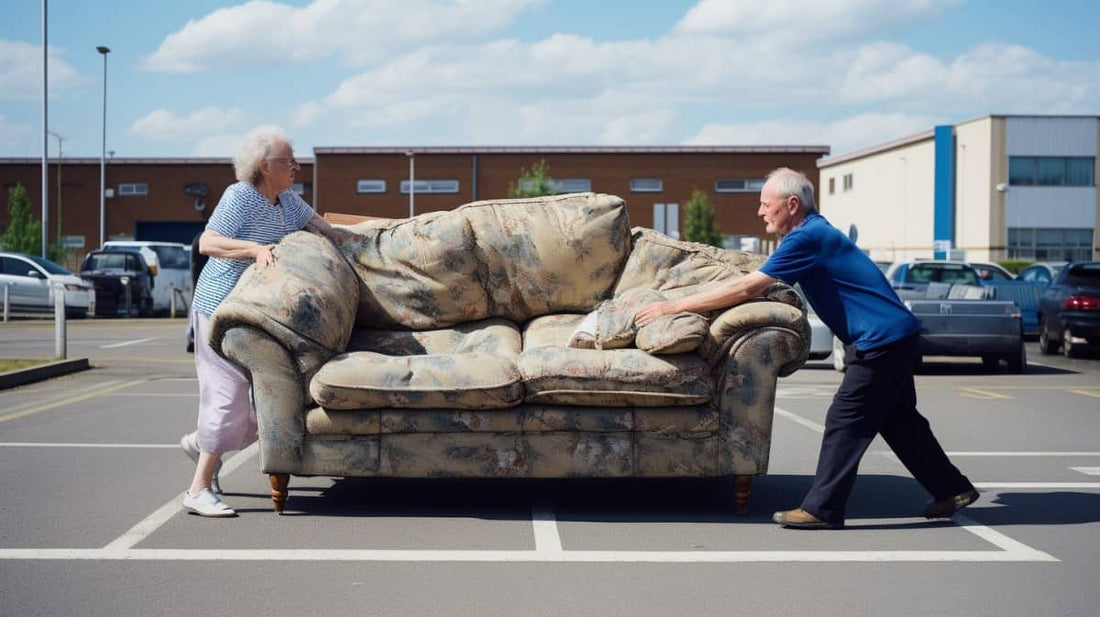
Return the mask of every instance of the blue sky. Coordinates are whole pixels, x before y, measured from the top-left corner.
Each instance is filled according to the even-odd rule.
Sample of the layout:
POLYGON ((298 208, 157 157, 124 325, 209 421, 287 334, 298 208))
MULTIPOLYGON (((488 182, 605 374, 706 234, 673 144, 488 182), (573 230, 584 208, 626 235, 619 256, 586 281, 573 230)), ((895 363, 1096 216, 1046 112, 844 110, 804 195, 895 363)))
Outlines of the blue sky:
MULTIPOLYGON (((859 0, 660 0, 377 0, 126 2, 118 0, 52 0, 49 5, 50 129, 62 135, 65 156, 99 157, 101 135, 103 59, 94 47, 108 45, 107 149, 122 157, 231 155, 237 140, 254 126, 271 123, 283 127, 304 157, 316 146, 543 145, 830 145, 835 154, 991 113, 1100 115, 1100 3, 1063 1, 859 0)), ((0 156, 41 156, 41 2, 16 0, 0 22, 0 156)), ((56 156, 57 140, 50 138, 50 155, 56 156)))

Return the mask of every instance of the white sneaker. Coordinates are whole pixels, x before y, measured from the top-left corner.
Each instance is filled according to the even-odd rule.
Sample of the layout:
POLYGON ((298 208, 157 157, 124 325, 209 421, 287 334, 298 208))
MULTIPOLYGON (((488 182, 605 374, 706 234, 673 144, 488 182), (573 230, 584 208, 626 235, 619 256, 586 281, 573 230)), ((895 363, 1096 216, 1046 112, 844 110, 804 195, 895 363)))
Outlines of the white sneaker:
POLYGON ((193 496, 187 491, 183 499, 183 507, 188 511, 192 513, 207 517, 232 517, 236 516, 236 512, 219 499, 209 488, 205 488, 199 492, 197 496, 193 496))
MULTIPOLYGON (((184 452, 197 464, 200 453, 200 449, 197 443, 197 432, 193 432, 183 436, 180 440, 180 445, 184 452)), ((222 464, 220 458, 215 467, 214 473, 211 482, 211 490, 216 494, 223 494, 220 488, 219 475, 222 464)))

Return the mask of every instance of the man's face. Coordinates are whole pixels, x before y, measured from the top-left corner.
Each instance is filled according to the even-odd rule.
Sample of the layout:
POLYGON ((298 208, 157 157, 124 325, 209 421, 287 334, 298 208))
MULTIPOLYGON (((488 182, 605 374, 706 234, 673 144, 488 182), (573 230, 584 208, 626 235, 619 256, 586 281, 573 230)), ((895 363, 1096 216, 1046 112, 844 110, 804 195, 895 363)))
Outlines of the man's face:
POLYGON ((761 193, 760 204, 757 215, 765 222, 767 233, 782 234, 788 233, 797 222, 796 215, 799 209, 798 197, 793 196, 783 197, 777 193, 769 181, 764 187, 761 193))

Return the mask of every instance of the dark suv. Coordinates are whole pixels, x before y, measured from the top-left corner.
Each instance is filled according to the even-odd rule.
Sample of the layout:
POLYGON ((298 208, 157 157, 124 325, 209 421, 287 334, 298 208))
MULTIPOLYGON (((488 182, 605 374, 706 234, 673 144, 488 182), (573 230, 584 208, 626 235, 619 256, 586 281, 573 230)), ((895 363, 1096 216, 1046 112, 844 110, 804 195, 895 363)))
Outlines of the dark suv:
POLYGON ((88 254, 83 261, 80 272, 81 277, 93 284, 95 292, 95 316, 115 316, 121 314, 129 316, 147 316, 152 314, 154 309, 152 292, 154 281, 152 273, 141 254, 124 250, 97 250, 88 254))
POLYGON ((1073 357, 1086 350, 1100 348, 1100 262, 1080 262, 1067 265, 1058 273, 1042 295, 1039 308, 1039 344, 1042 354, 1055 353, 1060 345, 1066 357, 1073 357))

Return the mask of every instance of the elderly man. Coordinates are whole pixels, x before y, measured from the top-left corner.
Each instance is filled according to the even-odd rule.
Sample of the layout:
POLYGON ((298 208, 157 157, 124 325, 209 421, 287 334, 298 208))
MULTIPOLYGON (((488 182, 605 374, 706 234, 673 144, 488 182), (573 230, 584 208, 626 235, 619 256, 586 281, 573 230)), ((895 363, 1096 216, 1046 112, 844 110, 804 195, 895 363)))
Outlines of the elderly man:
POLYGON ((968 479, 950 462, 925 419, 917 410, 913 375, 919 327, 916 317, 903 305, 876 265, 847 237, 815 211, 812 183, 801 173, 783 167, 770 173, 761 194, 759 212, 768 232, 784 236, 778 249, 759 270, 722 286, 681 299, 647 305, 636 313, 636 324, 643 325, 662 315, 683 312, 705 312, 735 305, 754 297, 777 279, 791 285, 799 282, 812 307, 838 338, 856 349, 850 365, 829 409, 815 479, 800 508, 774 513, 773 520, 782 526, 813 529, 844 527, 847 501, 853 487, 860 460, 875 435, 880 433, 899 459, 934 498, 923 510, 926 518, 948 518, 977 499, 978 493, 968 479))

